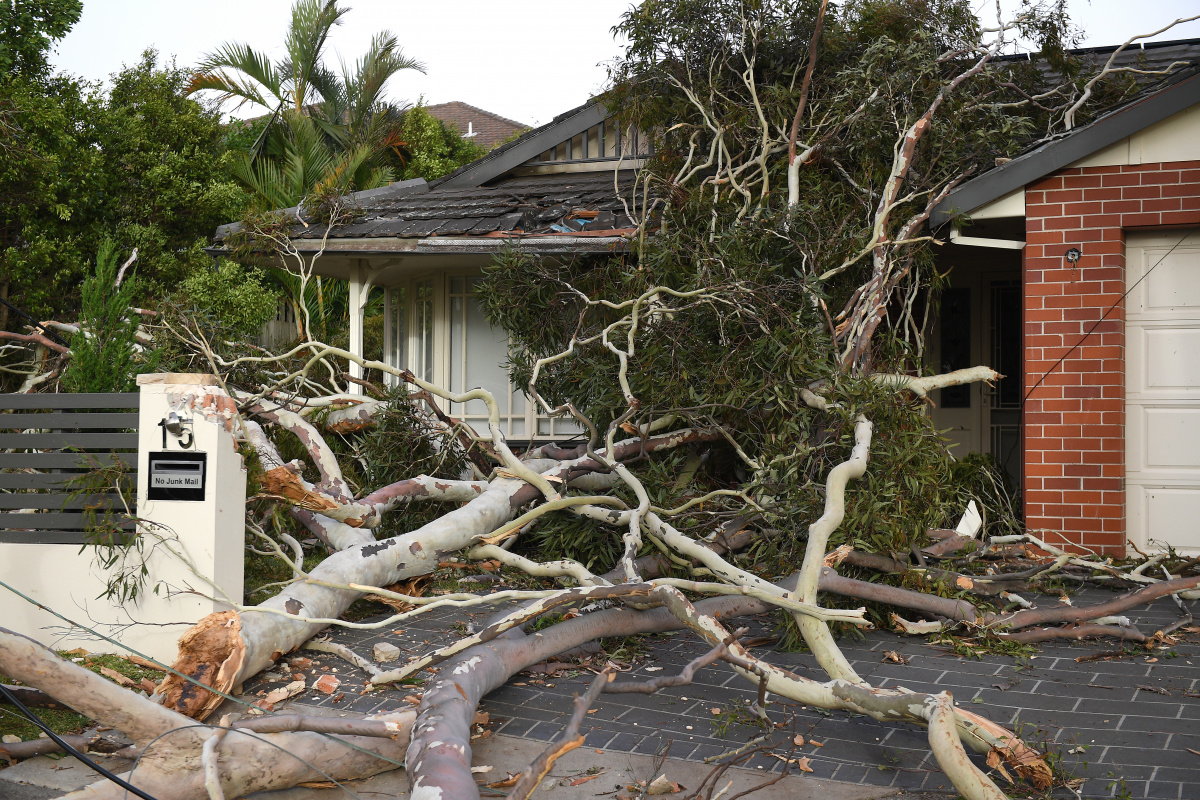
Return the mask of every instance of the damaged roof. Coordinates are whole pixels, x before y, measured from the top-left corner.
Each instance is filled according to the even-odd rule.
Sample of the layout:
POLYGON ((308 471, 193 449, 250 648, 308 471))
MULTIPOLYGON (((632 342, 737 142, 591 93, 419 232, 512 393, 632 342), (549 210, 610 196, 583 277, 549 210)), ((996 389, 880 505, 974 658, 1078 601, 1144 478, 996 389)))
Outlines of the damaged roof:
MULTIPOLYGON (((626 213, 636 175, 635 169, 560 172, 521 176, 511 174, 514 168, 605 119, 606 111, 597 101, 588 101, 434 182, 417 179, 352 194, 347 198, 356 211, 351 219, 330 229, 303 216, 296 207, 280 210, 284 216, 304 221, 292 227, 289 235, 298 242, 327 239, 332 244, 324 252, 333 253, 340 249, 417 252, 486 251, 495 249, 501 242, 519 239, 538 250, 567 252, 607 251, 624 244, 620 239, 632 233, 636 226, 626 213)), ((218 227, 211 252, 220 253, 231 234, 242 228, 239 222, 218 227)))
MULTIPOLYGON (((1200 39, 1145 44, 1144 51, 1134 47, 1120 54, 1115 63, 1147 69, 1165 70, 1174 63, 1187 62, 1192 65, 1176 69, 1164 78, 1145 84, 1139 92, 1127 101, 1101 114, 1086 124, 1036 143, 1015 158, 991 168, 954 189, 934 210, 931 216, 931 224, 937 228, 950 221, 955 214, 972 211, 1124 139, 1200 102, 1200 39)), ((1117 48, 1096 48, 1093 52, 1106 57, 1117 48)))
MULTIPOLYGON (((616 173, 608 172, 563 173, 502 179, 486 187, 430 189, 423 181, 411 181, 351 196, 359 209, 352 219, 329 230, 328 239, 346 239, 459 237, 518 238, 568 236, 583 237, 618 236, 631 233, 635 226, 626 214, 619 192, 627 195, 634 184, 633 170, 616 173)), ((291 231, 292 239, 321 239, 326 236, 325 226, 296 224, 291 231)), ((218 229, 216 241, 222 244, 238 226, 229 224, 218 229)))

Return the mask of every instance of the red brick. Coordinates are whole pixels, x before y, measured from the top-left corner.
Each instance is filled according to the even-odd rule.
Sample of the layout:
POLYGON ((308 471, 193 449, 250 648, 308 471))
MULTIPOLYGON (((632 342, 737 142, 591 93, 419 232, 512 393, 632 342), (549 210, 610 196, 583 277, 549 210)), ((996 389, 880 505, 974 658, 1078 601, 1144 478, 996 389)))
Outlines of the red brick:
POLYGON ((1176 197, 1191 196, 1196 194, 1197 188, 1195 184, 1185 184, 1177 183, 1175 184, 1166 184, 1161 187, 1161 193, 1163 197, 1176 197))
POLYGON ((1143 227, 1153 227, 1162 224, 1160 212, 1152 213, 1133 213, 1124 215, 1123 222, 1124 227, 1128 228, 1143 227))
POLYGON ((1061 203, 1082 201, 1083 197, 1083 192, 1078 189, 1063 190, 1057 190, 1047 191, 1045 198, 1047 203, 1061 203))
POLYGON ((1129 213, 1138 213, 1141 209, 1141 200, 1112 200, 1103 202, 1104 213, 1111 213, 1120 214, 1129 213))
MULTIPOLYGON (((1057 216, 1044 219, 1044 229, 1048 230, 1069 229, 1076 229, 1081 227, 1082 221, 1081 217, 1071 217, 1057 216)), ((1106 212, 1109 209, 1105 208, 1106 212)))
POLYGON ((1117 214, 1099 213, 1101 214, 1084 215, 1082 222, 1082 227, 1089 229, 1102 229, 1119 228, 1121 224, 1121 215, 1117 214))
POLYGON ((1140 176, 1133 174, 1118 173, 1116 174, 1104 174, 1102 177, 1102 186, 1106 187, 1139 185, 1141 182, 1140 176))
POLYGON ((1181 198, 1176 197, 1172 198, 1160 198, 1147 200, 1143 201, 1143 211, 1148 212, 1171 211, 1181 210, 1182 202, 1181 198))
MULTIPOLYGON (((1078 215, 1101 214, 1103 210, 1103 203, 1099 200, 1093 200, 1089 199, 1076 202, 1068 202, 1063 204, 1063 214, 1068 215, 1078 215)), ((1143 190, 1147 187, 1138 187, 1139 190, 1143 190)))
POLYGON ((1127 186, 1122 189, 1122 199, 1141 199, 1160 198, 1162 195, 1162 187, 1156 184, 1152 185, 1127 186))
POLYGON ((1064 176, 1062 182, 1062 186, 1067 189, 1101 187, 1101 177, 1098 175, 1085 173, 1080 175, 1064 176))
POLYGON ((1200 224, 1200 212, 1188 210, 1190 211, 1166 212, 1162 212, 1161 217, 1161 225, 1193 225, 1200 224))
POLYGON ((1084 194, 1085 199, 1092 200, 1119 200, 1122 196, 1123 187, 1107 187, 1109 188, 1092 189, 1086 190, 1084 194))

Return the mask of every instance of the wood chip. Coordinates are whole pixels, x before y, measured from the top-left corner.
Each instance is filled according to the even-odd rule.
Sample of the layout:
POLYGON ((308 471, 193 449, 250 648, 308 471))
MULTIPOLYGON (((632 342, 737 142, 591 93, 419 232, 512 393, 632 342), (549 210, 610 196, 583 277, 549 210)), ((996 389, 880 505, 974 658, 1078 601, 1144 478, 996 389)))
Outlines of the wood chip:
POLYGON ((134 681, 126 676, 110 668, 101 666, 100 673, 104 676, 116 682, 123 687, 132 687, 136 685, 134 681))
POLYGON ((594 775, 580 777, 571 781, 566 785, 571 786, 578 786, 601 777, 602 772, 594 775))

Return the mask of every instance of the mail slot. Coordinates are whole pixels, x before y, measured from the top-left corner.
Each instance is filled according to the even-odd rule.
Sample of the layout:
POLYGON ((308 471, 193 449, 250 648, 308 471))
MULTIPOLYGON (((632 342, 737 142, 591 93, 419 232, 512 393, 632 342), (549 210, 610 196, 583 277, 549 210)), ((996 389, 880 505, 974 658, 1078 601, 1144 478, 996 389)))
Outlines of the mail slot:
POLYGON ((147 500, 203 501, 205 497, 206 453, 194 452, 150 452, 149 457, 149 475, 147 493, 147 500))

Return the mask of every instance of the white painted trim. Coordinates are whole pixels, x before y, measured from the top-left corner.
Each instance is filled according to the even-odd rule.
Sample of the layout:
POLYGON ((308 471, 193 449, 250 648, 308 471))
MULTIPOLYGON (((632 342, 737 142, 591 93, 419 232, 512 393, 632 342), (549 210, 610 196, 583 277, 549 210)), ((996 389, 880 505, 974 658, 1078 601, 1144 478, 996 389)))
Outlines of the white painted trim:
POLYGON ((1021 250, 1026 246, 1026 241, 976 237, 963 237, 957 228, 951 228, 950 241, 954 244, 965 246, 972 246, 999 249, 1021 250))

